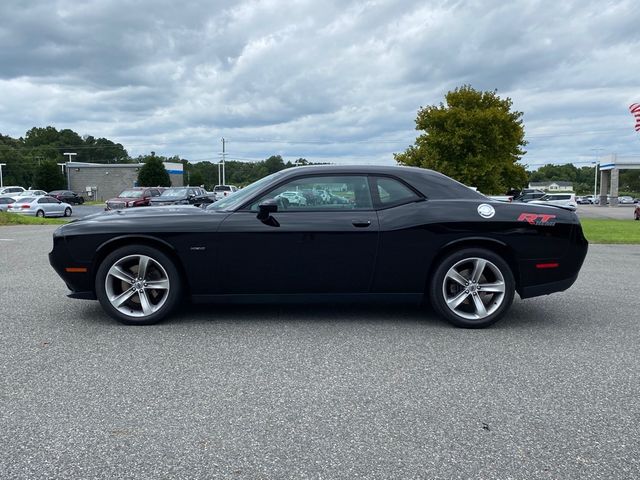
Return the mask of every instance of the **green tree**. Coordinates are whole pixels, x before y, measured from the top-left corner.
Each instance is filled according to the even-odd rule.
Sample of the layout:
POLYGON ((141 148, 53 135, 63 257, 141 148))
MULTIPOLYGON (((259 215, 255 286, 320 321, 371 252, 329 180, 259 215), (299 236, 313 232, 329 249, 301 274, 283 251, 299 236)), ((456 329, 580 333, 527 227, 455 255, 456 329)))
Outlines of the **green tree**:
POLYGON ((61 171, 61 168, 53 161, 43 161, 36 169, 35 178, 34 180, 35 188, 47 191, 57 190, 66 188, 66 181, 61 171))
POLYGON ((190 173, 188 181, 188 185, 197 186, 203 185, 206 183, 205 182, 203 174, 197 171, 192 172, 194 173, 190 173))
POLYGON ((140 169, 138 176, 138 185, 143 186, 162 186, 167 187, 171 186, 170 178, 168 173, 165 168, 162 159, 153 155, 147 159, 145 163, 140 169))
POLYGON ((393 155, 397 162, 406 165, 432 169, 445 174, 467 185, 476 187, 485 194, 505 192, 508 188, 520 188, 527 184, 527 175, 524 167, 518 163, 525 151, 524 129, 521 112, 511 110, 512 102, 509 98, 501 99, 495 91, 478 91, 466 85, 446 93, 446 104, 434 105, 420 108, 416 119, 416 129, 424 131, 405 152, 393 155))

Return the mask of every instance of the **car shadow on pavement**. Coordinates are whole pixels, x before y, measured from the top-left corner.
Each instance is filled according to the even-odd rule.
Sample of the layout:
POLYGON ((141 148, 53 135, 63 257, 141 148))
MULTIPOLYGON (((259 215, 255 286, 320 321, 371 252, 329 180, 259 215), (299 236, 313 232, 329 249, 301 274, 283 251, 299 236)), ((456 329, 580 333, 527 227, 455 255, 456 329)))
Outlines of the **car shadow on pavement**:
MULTIPOLYGON (((184 301, 161 325, 215 324, 221 322, 228 323, 259 324, 273 323, 278 324, 314 323, 339 324, 367 324, 422 325, 431 328, 455 328, 437 316, 429 305, 416 306, 410 305, 326 304, 243 304, 239 305, 219 304, 193 304, 184 301)), ((489 328, 492 330, 542 328, 557 325, 560 321, 557 305, 516 299, 505 317, 489 328)), ((78 304, 77 320, 84 321, 89 324, 120 325, 116 320, 107 315, 97 301, 86 301, 78 304)))

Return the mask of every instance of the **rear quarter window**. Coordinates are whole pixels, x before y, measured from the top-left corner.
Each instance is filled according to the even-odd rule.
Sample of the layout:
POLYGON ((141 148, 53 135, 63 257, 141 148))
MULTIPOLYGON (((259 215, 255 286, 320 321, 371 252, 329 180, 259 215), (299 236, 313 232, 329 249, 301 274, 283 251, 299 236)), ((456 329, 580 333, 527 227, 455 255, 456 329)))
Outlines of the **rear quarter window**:
POLYGON ((420 198, 413 190, 403 183, 396 179, 388 177, 374 177, 375 187, 375 191, 377 192, 380 205, 387 206, 399 205, 419 200, 420 198))

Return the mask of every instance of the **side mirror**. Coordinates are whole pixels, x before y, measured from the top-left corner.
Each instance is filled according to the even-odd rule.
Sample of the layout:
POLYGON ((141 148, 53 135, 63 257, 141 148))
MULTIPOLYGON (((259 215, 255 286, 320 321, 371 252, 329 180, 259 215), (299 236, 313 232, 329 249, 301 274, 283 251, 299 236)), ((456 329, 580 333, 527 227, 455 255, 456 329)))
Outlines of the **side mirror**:
POLYGON ((259 210, 257 218, 262 221, 266 221, 270 218, 271 214, 278 211, 278 205, 276 199, 267 199, 259 204, 259 210))

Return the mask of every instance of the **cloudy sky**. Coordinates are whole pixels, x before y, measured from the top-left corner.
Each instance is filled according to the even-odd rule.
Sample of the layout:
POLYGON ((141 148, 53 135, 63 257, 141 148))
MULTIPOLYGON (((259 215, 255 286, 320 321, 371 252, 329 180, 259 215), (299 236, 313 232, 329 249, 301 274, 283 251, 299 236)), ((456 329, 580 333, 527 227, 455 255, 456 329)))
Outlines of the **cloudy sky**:
POLYGON ((132 156, 150 152, 196 160, 218 160, 222 137, 227 138, 229 158, 256 161, 278 153, 288 160, 299 158, 340 163, 394 163, 392 153, 403 151, 417 137, 414 120, 419 106, 441 103, 446 92, 464 84, 512 98, 515 109, 523 112, 528 144, 522 163, 532 167, 546 163, 588 164, 597 154, 640 155, 640 134, 636 133, 628 105, 640 101, 640 0, 513 0, 331 1, 327 0, 205 1, 41 0, 1 0, 0 5, 0 133, 20 138, 30 127, 50 125, 121 142, 132 156))

